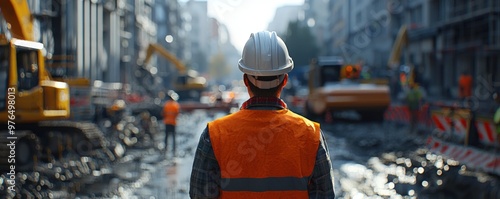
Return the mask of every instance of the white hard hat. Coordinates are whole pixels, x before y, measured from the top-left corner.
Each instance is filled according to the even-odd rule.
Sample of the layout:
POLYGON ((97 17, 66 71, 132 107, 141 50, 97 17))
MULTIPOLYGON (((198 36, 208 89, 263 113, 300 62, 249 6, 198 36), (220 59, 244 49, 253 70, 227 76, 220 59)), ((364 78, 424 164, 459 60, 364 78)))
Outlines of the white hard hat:
MULTIPOLYGON (((253 76, 277 76, 285 74, 291 71, 294 65, 292 59, 289 55, 286 45, 281 38, 277 36, 276 32, 263 31, 251 34, 244 47, 241 58, 238 63, 239 69, 244 73, 253 76)), ((254 81, 261 82, 258 79, 254 81)), ((279 84, 282 79, 281 80, 277 83, 279 84)), ((263 88, 257 85, 259 88, 263 88)), ((268 86, 263 86, 272 88, 268 86)))

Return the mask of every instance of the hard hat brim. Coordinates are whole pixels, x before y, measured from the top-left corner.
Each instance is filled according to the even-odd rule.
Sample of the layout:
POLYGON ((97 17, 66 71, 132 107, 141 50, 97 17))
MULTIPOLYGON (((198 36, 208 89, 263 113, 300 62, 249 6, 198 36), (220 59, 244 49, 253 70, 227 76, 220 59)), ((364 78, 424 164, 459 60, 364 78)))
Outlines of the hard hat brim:
POLYGON ((294 68, 294 64, 292 59, 288 57, 289 63, 277 70, 276 69, 270 70, 256 70, 251 68, 244 65, 243 60, 244 59, 240 59, 238 62, 238 66, 239 68, 243 73, 255 76, 273 76, 285 74, 289 72, 294 68))

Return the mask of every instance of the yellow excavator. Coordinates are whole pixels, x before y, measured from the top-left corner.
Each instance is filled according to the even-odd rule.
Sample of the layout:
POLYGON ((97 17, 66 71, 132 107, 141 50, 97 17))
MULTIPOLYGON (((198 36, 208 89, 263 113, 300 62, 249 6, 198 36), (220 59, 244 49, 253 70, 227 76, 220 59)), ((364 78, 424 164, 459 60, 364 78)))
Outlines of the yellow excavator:
MULTIPOLYGON (((139 78, 138 82, 149 81, 155 77, 154 72, 150 71, 156 71, 154 67, 148 64, 155 53, 157 53, 173 64, 178 73, 174 78, 172 78, 170 83, 171 87, 167 90, 174 90, 179 96, 179 102, 183 110, 202 108, 200 100, 202 92, 206 91, 208 89, 205 78, 198 75, 197 71, 188 69, 185 64, 169 51, 159 44, 153 43, 148 45, 146 52, 146 56, 138 68, 140 74, 146 74, 139 78)), ((152 82, 148 84, 142 83, 143 87, 152 95, 157 95, 158 93, 162 93, 161 86, 152 87, 147 85, 152 85, 152 82)))
MULTIPOLYGON (((158 53, 172 64, 178 72, 176 78, 172 78, 170 82, 172 86, 167 89, 174 90, 179 96, 179 101, 182 111, 190 111, 202 109, 207 110, 213 110, 231 112, 229 111, 239 106, 234 101, 222 102, 217 102, 213 104, 202 103, 201 100, 202 95, 208 91, 208 87, 205 78, 198 75, 197 71, 188 69, 185 64, 169 51, 160 45, 155 43, 148 44, 146 51, 146 55, 144 59, 138 68, 139 72, 135 74, 141 74, 138 80, 149 93, 154 96, 165 91, 158 90, 162 86, 149 86, 154 84, 153 82, 145 83, 142 81, 149 81, 155 79, 154 72, 158 70, 150 65, 149 62, 154 54, 158 53)), ((157 108, 146 108, 155 116, 161 116, 159 112, 162 108, 158 109, 157 105, 152 106, 157 108)), ((142 111, 145 109, 141 108, 134 112, 142 111)))
MULTIPOLYGON (((398 70, 399 80, 400 85, 403 90, 408 89, 410 85, 414 83, 415 79, 415 74, 414 67, 411 63, 407 63, 401 64, 401 58, 403 50, 409 43, 408 36, 408 29, 406 25, 402 25, 399 30, 398 34, 393 45, 390 56, 388 60, 388 64, 389 68, 398 70)), ((408 60, 407 53, 404 54, 405 60, 408 60)))
POLYGON ((140 67, 144 71, 151 73, 154 73, 150 71, 155 71, 153 66, 149 65, 149 62, 154 54, 156 52, 173 64, 176 69, 179 73, 176 79, 172 83, 174 88, 169 88, 179 92, 198 90, 204 90, 207 88, 206 84, 206 80, 204 77, 200 77, 196 71, 187 69, 183 62, 179 60, 176 56, 172 54, 166 49, 160 45, 155 43, 152 43, 148 45, 146 52, 146 56, 140 67))
POLYGON ((76 154, 80 156, 94 157, 99 156, 113 160, 115 156, 106 148, 107 144, 101 131, 94 124, 67 120, 70 116, 70 92, 68 83, 54 80, 46 69, 43 44, 38 42, 34 41, 34 30, 33 23, 34 17, 30 11, 27 1, 15 0, 1 0, 0 5, 0 10, 8 28, 0 36, 0 122, 4 128, 0 130, 0 171, 13 170, 17 171, 32 170, 39 161, 60 158, 67 154, 76 154))

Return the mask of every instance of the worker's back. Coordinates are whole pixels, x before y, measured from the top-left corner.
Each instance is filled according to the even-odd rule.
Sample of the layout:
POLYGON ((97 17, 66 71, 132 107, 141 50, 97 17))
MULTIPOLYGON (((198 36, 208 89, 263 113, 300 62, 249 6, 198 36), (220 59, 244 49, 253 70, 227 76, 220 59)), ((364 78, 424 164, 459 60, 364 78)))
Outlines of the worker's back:
POLYGON ((320 136, 319 124, 310 121, 286 109, 272 111, 254 110, 241 110, 231 115, 209 123, 209 134, 215 156, 220 166, 221 174, 224 183, 221 194, 221 198, 240 198, 244 192, 245 198, 308 198, 307 190, 309 179, 314 169, 320 136))
POLYGON ((176 125, 176 120, 178 115, 180 111, 180 107, 179 103, 173 100, 168 100, 165 104, 163 108, 163 120, 164 124, 176 125))

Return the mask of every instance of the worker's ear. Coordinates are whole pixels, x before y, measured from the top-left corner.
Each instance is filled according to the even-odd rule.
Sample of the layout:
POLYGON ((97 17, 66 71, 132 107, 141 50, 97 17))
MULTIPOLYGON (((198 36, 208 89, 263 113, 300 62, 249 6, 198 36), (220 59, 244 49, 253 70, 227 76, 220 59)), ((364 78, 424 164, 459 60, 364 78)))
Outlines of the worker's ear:
POLYGON ((245 86, 248 87, 249 86, 247 74, 243 74, 243 78, 245 86))
POLYGON ((282 83, 280 89, 283 89, 286 85, 288 81, 288 74, 284 74, 284 78, 282 83))

